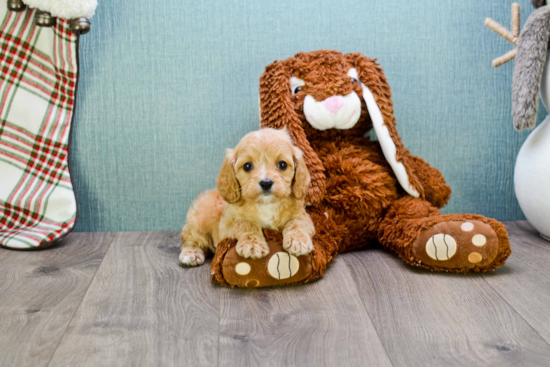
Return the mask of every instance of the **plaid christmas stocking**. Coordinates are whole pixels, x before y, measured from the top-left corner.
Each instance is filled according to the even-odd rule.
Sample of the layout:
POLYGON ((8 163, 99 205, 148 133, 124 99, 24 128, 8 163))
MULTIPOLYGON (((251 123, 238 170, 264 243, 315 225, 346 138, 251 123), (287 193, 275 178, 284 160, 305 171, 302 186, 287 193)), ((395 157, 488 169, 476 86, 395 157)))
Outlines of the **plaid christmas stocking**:
POLYGON ((78 37, 69 30, 69 21, 57 19, 53 28, 39 27, 34 24, 35 9, 28 9, 20 13, 8 11, 5 1, 0 1, 0 246, 21 249, 44 247, 65 236, 74 229, 77 212, 77 207, 69 167, 68 151, 74 112, 78 73, 78 37))

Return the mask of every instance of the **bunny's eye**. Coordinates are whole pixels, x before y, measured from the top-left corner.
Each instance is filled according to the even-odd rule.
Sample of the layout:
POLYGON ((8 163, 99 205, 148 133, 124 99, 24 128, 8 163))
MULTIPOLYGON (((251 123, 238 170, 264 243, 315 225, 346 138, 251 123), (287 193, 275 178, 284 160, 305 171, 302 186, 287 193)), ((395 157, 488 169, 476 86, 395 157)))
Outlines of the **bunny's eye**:
POLYGON ((305 84, 305 83, 303 80, 296 77, 291 77, 290 80, 290 87, 292 94, 297 94, 302 88, 305 84))
POLYGON ((357 83, 359 81, 355 78, 351 78, 351 82, 353 83, 357 83))
POLYGON ((249 172, 251 171, 253 167, 252 163, 248 162, 243 165, 243 169, 245 172, 249 172))

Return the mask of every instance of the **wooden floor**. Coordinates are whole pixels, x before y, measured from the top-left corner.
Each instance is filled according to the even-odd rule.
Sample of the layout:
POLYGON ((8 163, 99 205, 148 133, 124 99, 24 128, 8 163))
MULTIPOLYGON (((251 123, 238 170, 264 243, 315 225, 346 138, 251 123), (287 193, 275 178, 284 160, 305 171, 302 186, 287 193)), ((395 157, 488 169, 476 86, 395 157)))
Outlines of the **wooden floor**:
POLYGON ((254 290, 224 288, 210 283, 210 264, 194 269, 183 269, 178 264, 179 232, 104 233, 76 233, 46 251, 24 252, 0 250, 0 366, 366 366, 550 366, 550 243, 541 240, 526 222, 508 222, 513 254, 504 267, 488 274, 462 275, 431 273, 405 265, 395 256, 381 247, 338 256, 321 281, 302 286, 254 290))

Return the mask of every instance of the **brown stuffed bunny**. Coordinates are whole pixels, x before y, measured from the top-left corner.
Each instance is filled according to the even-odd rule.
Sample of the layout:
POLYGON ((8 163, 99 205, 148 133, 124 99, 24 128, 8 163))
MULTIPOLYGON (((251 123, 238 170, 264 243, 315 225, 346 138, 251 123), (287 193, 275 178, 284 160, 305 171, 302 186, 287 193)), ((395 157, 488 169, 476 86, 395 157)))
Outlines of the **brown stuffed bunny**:
POLYGON ((255 260, 241 258, 235 253, 234 240, 224 240, 218 246, 212 265, 212 280, 223 285, 251 287, 304 283, 321 277, 335 254, 364 247, 378 241, 398 254, 406 263, 432 270, 461 273, 489 271, 500 267, 511 253, 507 233, 502 223, 479 215, 461 214, 442 215, 438 209, 450 199, 451 191, 440 172, 409 152, 403 145, 396 129, 390 90, 382 69, 375 61, 358 53, 344 54, 334 51, 320 51, 300 53, 289 59, 272 63, 260 78, 261 118, 262 127, 287 128, 295 143, 303 152, 312 180, 306 199, 307 209, 315 225, 314 250, 311 254, 296 258, 285 253, 281 245, 281 235, 275 231, 263 230, 271 251, 267 257, 255 260), (365 135, 372 127, 379 141, 372 141, 365 135), (239 270, 246 267, 246 274, 239 270))

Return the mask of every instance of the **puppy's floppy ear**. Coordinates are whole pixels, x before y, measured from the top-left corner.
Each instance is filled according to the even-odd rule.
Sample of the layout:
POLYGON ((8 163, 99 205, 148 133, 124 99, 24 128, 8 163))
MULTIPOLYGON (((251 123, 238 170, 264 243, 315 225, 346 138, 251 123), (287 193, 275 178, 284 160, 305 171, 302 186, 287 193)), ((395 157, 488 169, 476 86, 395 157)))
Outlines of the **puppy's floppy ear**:
POLYGON ((292 185, 292 194, 296 199, 301 200, 305 197, 308 191, 310 183, 310 174, 307 167, 302 151, 295 147, 294 146, 293 151, 295 171, 294 177, 292 185))
POLYGON ((294 104, 291 99, 290 78, 292 77, 290 68, 293 61, 293 57, 283 61, 277 61, 266 67, 266 70, 260 78, 260 94, 261 126, 279 129, 287 127, 289 133, 295 146, 299 147, 303 153, 303 158, 311 175, 311 184, 305 198, 306 203, 314 203, 320 201, 325 193, 326 179, 324 172, 324 168, 319 158, 312 148, 302 127, 302 123, 294 109, 294 104))
POLYGON ((235 155, 233 150, 228 149, 226 156, 223 162, 222 167, 217 179, 217 189, 223 199, 229 203, 234 203, 240 200, 241 195, 240 186, 236 176, 234 165, 235 159, 235 155))
POLYGON ((424 198, 424 190, 420 181, 414 173, 411 156, 408 150, 404 147, 396 127, 396 123, 393 111, 393 104, 391 100, 391 92, 382 69, 374 60, 366 57, 359 53, 352 53, 345 56, 355 69, 357 76, 353 76, 360 80, 363 91, 363 96, 370 116, 380 144, 385 157, 395 174, 400 184, 406 192, 412 196, 424 198))

